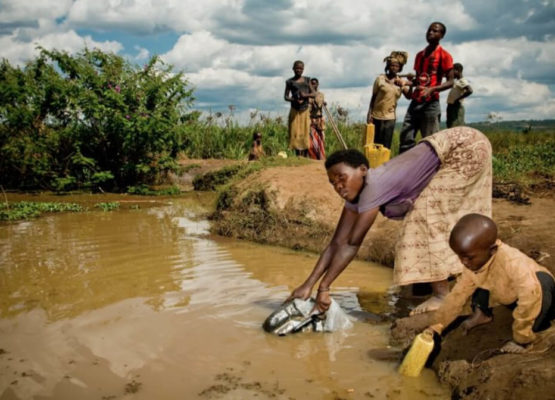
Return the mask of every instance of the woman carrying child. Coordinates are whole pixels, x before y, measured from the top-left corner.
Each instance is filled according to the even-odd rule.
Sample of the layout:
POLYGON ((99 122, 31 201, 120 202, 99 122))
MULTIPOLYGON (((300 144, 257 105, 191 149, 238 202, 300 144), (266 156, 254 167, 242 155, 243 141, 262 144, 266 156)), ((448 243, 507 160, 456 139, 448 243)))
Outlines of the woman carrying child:
POLYGON ((410 96, 410 87, 406 81, 398 77, 398 73, 402 71, 404 65, 407 61, 408 55, 406 52, 393 51, 389 56, 384 59, 386 63, 385 69, 385 73, 378 76, 374 82, 372 95, 367 116, 367 124, 373 123, 375 126, 375 135, 374 142, 383 145, 390 149, 396 120, 396 109, 398 100, 402 92, 408 99, 410 96))

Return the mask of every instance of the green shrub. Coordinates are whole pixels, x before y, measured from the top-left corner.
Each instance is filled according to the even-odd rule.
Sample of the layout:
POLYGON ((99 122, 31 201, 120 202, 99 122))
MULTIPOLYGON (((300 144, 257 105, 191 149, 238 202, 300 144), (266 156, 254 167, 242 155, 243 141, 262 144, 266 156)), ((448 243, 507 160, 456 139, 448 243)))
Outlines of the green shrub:
POLYGON ((40 55, 23 68, 13 67, 4 59, 0 65, 0 173, 7 188, 43 188, 61 191, 83 188, 121 189, 131 185, 150 181, 163 172, 176 166, 175 157, 183 147, 187 110, 193 100, 193 92, 184 76, 154 57, 144 67, 131 64, 121 56, 96 50, 85 50, 75 55, 55 50, 49 51, 42 49, 40 55))

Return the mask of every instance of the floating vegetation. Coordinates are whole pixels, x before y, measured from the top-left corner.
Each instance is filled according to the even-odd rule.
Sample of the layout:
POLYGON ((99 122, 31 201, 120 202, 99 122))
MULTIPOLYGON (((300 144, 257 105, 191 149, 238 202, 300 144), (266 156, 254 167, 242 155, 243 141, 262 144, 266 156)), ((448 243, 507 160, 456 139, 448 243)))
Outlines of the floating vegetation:
POLYGON ((120 205, 120 203, 118 202, 99 202, 101 203, 96 203, 94 207, 97 208, 99 208, 106 212, 115 210, 119 209, 120 205))
POLYGON ((8 221, 23 220, 37 217, 44 213, 75 212, 81 212, 85 210, 81 205, 74 203, 52 202, 37 202, 21 201, 12 203, 4 202, 0 203, 0 221, 8 221))

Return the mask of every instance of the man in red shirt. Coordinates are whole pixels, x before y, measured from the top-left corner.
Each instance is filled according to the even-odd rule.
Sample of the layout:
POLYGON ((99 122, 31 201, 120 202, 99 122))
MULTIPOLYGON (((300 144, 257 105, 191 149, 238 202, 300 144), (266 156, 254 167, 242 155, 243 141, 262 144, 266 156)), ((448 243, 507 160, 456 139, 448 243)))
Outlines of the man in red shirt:
POLYGON ((408 150, 414 146, 416 133, 420 130, 421 136, 425 137, 439 131, 439 120, 441 113, 438 93, 452 87, 454 82, 453 60, 451 55, 439 45, 440 40, 445 36, 446 28, 442 22, 433 22, 428 29, 426 35, 428 46, 417 54, 415 59, 414 68, 416 75, 412 82, 411 102, 405 116, 400 137, 400 153, 408 150), (446 77, 446 81, 442 83, 443 77, 446 77))

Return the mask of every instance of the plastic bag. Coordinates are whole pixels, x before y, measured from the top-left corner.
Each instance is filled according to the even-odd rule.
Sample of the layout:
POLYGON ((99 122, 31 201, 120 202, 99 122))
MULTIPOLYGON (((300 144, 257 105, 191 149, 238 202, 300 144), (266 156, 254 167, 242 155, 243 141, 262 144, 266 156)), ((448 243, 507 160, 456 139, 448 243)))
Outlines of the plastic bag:
POLYGON ((299 299, 294 299, 285 303, 278 309, 269 315, 263 324, 263 329, 267 332, 282 336, 299 332, 313 331, 316 332, 331 332, 350 328, 352 324, 350 317, 344 312, 336 301, 332 299, 328 311, 324 313, 311 313, 316 303, 314 299, 303 300, 299 299))

